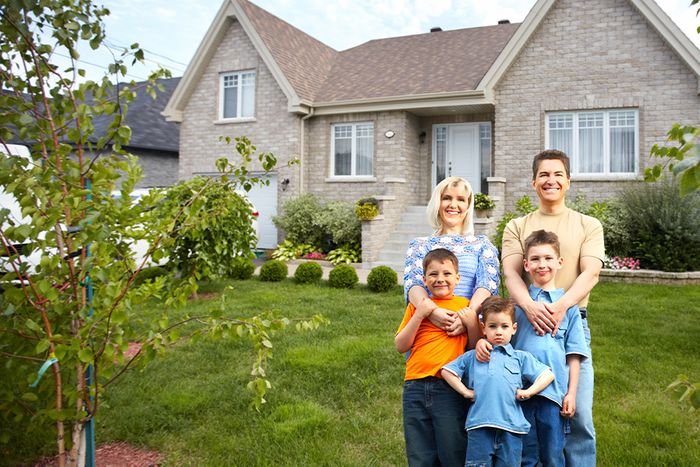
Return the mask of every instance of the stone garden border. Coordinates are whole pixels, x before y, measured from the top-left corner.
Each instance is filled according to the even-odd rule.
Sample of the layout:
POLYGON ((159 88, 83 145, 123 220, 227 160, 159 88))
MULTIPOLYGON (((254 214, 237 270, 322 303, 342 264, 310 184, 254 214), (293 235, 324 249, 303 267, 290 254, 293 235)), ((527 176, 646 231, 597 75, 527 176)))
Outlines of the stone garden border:
POLYGON ((700 271, 684 272, 668 272, 653 270, 629 270, 607 269, 602 269, 600 275, 600 282, 630 283, 647 284, 678 285, 700 285, 700 271))

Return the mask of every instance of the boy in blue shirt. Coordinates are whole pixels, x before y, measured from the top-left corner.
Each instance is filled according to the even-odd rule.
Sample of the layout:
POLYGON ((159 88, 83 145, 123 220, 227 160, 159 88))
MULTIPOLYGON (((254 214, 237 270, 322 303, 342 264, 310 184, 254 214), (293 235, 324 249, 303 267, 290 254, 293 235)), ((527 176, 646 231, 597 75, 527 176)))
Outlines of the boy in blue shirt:
MULTIPOLYGON (((567 310, 555 334, 537 335, 523 310, 516 306, 516 321, 520 326, 520 332, 512 340, 512 347, 529 352, 553 370, 555 381, 536 396, 522 403, 523 414, 532 427, 523 441, 522 466, 535 466, 539 464, 545 467, 565 465, 564 450, 566 418, 574 416, 576 408, 576 396, 581 359, 591 357, 586 343, 579 308, 575 305, 567 310)), ((549 303, 555 302, 564 294, 564 290, 555 288, 555 278, 558 270, 562 267, 563 259, 560 255, 560 245, 556 233, 539 230, 532 232, 524 241, 524 270, 530 275, 529 294, 534 301, 549 303)))
POLYGON ((481 304, 482 330, 489 343, 493 346, 490 361, 485 363, 477 361, 473 349, 443 367, 441 375, 463 398, 475 400, 468 412, 466 426, 468 440, 466 466, 517 466, 521 464, 522 439, 531 427, 522 412, 520 401, 524 401, 543 390, 554 378, 552 371, 527 352, 513 349, 510 342, 517 329, 517 325, 514 321, 514 305, 512 301, 501 297, 489 297, 481 304), (523 381, 533 382, 527 389, 523 388, 523 381))

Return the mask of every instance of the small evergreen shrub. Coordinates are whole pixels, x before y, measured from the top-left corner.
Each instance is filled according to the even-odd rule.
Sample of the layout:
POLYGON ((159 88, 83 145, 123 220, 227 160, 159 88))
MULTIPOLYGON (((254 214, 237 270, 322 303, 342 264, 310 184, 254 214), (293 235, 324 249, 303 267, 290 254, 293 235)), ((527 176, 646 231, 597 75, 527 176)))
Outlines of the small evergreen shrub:
POLYGON ((253 274, 255 269, 255 265, 252 259, 243 257, 237 257, 232 259, 228 269, 228 276, 233 279, 240 280, 246 280, 251 278, 253 274))
POLYGON ((145 267, 139 272, 134 280, 134 285, 138 286, 142 284, 148 280, 152 280, 158 277, 163 276, 168 274, 168 271, 164 268, 160 266, 152 266, 150 267, 145 267))
POLYGON ((322 267, 317 263, 312 261, 310 262, 305 262, 299 265, 294 273, 294 277, 297 282, 302 283, 316 283, 321 280, 322 274, 322 267))
POLYGON ((392 289, 397 283, 397 272, 387 266, 377 266, 371 270, 367 278, 367 284, 370 290, 377 292, 384 292, 392 289))
POLYGON ((351 288, 355 286, 359 280, 356 272, 354 268, 347 264, 341 264, 334 267, 329 274, 329 286, 336 288, 351 288))
POLYGON ((269 260, 264 263, 261 268, 260 273, 260 280, 263 281, 274 282, 278 282, 283 280, 287 277, 288 273, 288 269, 287 264, 283 262, 278 260, 269 260))

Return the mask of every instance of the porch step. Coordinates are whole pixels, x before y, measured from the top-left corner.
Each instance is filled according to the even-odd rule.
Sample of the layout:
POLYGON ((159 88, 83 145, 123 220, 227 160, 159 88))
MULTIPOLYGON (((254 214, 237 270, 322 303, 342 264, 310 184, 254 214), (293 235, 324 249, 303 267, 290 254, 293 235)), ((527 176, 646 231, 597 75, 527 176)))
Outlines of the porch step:
POLYGON ((388 266, 395 270, 401 275, 403 274, 404 264, 406 251, 409 243, 413 238, 432 234, 433 230, 428 223, 426 216, 426 206, 408 206, 404 212, 399 223, 383 247, 378 256, 376 261, 372 263, 372 267, 382 265, 388 266))

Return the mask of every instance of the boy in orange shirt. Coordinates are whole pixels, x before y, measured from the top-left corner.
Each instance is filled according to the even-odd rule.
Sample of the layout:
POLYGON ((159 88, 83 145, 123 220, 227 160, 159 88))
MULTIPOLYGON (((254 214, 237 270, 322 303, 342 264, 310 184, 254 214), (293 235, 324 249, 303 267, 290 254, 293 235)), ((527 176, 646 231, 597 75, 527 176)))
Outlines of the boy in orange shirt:
MULTIPOLYGON (((395 337, 395 348, 402 353, 410 351, 407 361, 403 394, 403 415, 407 457, 409 466, 436 465, 450 466, 463 465, 466 454, 466 435, 464 425, 469 403, 448 385, 440 376, 441 368, 464 353, 468 340, 467 333, 452 337, 426 319, 429 314, 418 313, 413 305, 409 303, 395 337)), ((458 260, 453 253, 445 249, 437 249, 429 252, 423 260, 424 282, 432 295, 431 299, 440 307, 457 312, 470 304, 467 299, 453 295, 454 289, 460 279, 458 272, 458 260)), ((472 323, 475 328, 479 323, 472 323)))

